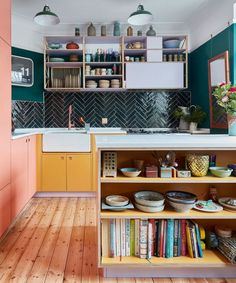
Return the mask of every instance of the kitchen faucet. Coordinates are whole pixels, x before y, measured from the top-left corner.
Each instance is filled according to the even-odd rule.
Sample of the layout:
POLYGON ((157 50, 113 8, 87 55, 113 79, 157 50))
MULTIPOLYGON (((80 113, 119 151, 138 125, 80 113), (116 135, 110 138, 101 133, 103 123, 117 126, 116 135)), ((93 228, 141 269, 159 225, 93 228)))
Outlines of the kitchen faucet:
POLYGON ((72 111, 73 113, 72 106, 71 104, 69 107, 68 113, 69 111, 68 122, 68 128, 69 130, 75 127, 75 124, 71 121, 72 111))

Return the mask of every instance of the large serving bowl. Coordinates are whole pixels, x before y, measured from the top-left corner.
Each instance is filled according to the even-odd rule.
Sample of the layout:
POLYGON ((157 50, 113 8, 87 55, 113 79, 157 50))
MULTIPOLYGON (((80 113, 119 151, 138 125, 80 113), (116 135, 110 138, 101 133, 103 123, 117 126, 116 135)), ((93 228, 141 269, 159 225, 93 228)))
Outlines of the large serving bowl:
POLYGON ((107 204, 111 206, 117 207, 121 207, 127 205, 128 205, 129 201, 129 199, 127 197, 119 195, 110 195, 105 198, 106 205, 107 204))
POLYGON ((170 192, 166 192, 165 197, 170 201, 172 201, 176 203, 188 204, 192 204, 196 202, 197 198, 197 196, 193 194, 188 192, 176 191, 168 191, 170 192))
POLYGON ((163 43, 163 47, 166 48, 179 48, 180 44, 180 40, 176 39, 172 39, 170 40, 165 40, 163 43))
POLYGON ((136 204, 139 204, 145 206, 154 207, 163 206, 165 199, 163 195, 157 192, 153 191, 141 191, 134 193, 134 197, 136 204))
POLYGON ((223 178, 225 177, 229 177, 233 171, 234 170, 226 167, 210 167, 209 169, 212 174, 217 177, 223 178))
POLYGON ((141 171, 135 168, 122 168, 119 170, 123 173, 122 174, 128 177, 137 177, 141 172, 141 171))
POLYGON ((160 212, 164 210, 165 205, 157 206, 154 207, 150 206, 144 206, 140 204, 136 203, 135 204, 136 208, 140 210, 141 211, 151 213, 160 212))
POLYGON ((191 203, 185 203, 175 202, 168 199, 167 200, 167 201, 169 204, 175 211, 180 212, 187 212, 193 208, 195 204, 195 202, 191 203))

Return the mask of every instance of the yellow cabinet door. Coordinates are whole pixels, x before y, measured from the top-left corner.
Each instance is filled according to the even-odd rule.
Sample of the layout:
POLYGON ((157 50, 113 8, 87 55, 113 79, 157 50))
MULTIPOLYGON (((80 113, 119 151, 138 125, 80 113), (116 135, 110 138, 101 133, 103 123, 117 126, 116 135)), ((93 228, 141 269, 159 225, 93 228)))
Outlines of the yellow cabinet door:
POLYGON ((63 154, 42 154, 42 191, 66 191, 66 155, 62 153, 63 154))
POLYGON ((92 190, 92 159, 91 154, 87 153, 82 153, 78 154, 71 154, 67 155, 67 191, 80 191, 87 192, 92 190))

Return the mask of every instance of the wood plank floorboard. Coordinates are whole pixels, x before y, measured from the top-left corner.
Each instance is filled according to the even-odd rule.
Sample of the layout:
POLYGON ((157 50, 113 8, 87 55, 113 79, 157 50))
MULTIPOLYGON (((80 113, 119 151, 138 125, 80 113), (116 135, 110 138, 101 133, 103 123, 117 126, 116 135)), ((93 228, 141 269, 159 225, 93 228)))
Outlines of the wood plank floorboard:
POLYGON ((95 198, 33 198, 9 230, 7 235, 0 239, 0 283, 16 282, 23 283, 99 283, 236 283, 236 279, 202 278, 113 278, 103 278, 102 273, 97 267, 97 247, 96 202, 95 198))

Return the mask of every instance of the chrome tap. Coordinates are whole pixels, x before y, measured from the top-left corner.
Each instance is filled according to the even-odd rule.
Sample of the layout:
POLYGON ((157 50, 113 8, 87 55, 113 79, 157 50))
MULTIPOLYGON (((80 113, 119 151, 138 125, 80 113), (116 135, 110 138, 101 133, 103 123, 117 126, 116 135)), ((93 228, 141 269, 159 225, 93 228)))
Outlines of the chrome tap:
POLYGON ((68 128, 69 130, 75 127, 75 124, 71 121, 71 117, 73 110, 72 109, 72 105, 70 105, 69 108, 68 113, 69 111, 68 122, 68 128))

